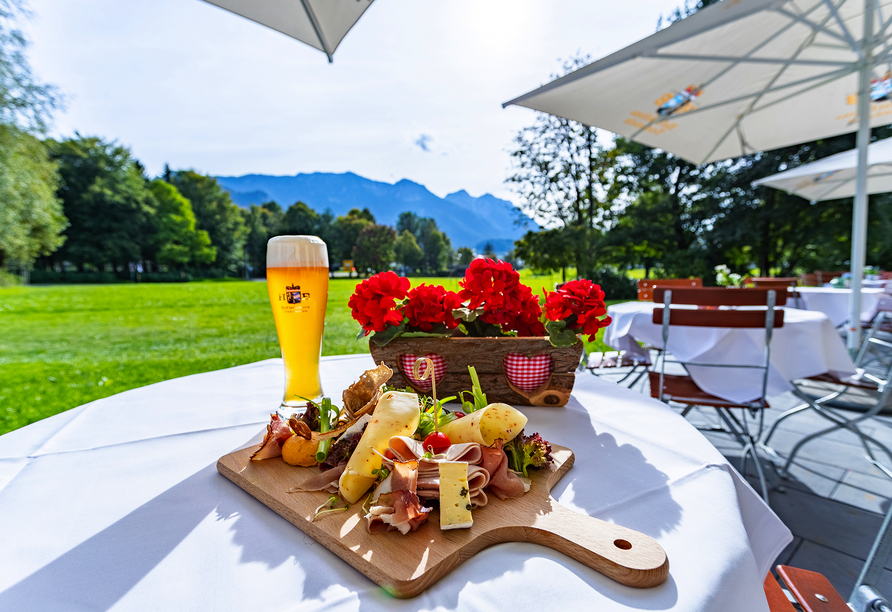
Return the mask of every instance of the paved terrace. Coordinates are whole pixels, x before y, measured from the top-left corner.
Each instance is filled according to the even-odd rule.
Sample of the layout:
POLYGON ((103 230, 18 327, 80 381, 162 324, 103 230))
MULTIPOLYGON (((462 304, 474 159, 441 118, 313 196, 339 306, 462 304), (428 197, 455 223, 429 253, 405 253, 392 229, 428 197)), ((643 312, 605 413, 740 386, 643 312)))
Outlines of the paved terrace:
MULTIPOLYGON (((775 564, 783 564, 820 572, 827 577, 844 599, 848 598, 881 525, 882 519, 892 499, 892 481, 865 459, 863 447, 855 435, 845 431, 838 431, 804 446, 799 452, 790 473, 790 478, 775 484, 769 492, 770 506, 792 531, 795 540, 781 553, 775 564)), ((809 409, 787 419, 778 428, 769 443, 784 460, 796 442, 806 435, 828 426, 828 422, 809 409)), ((706 436, 739 471, 740 467, 740 445, 724 433, 703 432, 706 436)), ((883 416, 864 422, 862 430, 892 448, 892 416, 883 416)), ((768 398, 772 409, 767 411, 765 432, 785 410, 803 403, 790 393, 768 398)), ((690 412, 688 419, 697 426, 714 426, 718 423, 713 409, 690 412)), ((882 578, 876 587, 888 597, 892 595, 892 562, 888 561, 882 578)), ((746 476, 755 489, 759 490, 758 480, 751 459, 746 476)), ((645 394, 650 394, 646 376, 635 388, 645 394)), ((892 407, 883 412, 892 414, 892 407)), ((605 379, 616 379, 608 374, 605 379)))

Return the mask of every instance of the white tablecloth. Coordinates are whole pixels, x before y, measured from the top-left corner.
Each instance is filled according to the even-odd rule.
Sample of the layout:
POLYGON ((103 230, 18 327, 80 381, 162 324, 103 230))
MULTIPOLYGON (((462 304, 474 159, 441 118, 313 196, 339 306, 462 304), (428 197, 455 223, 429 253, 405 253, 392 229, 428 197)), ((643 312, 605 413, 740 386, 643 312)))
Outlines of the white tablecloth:
MULTIPOLYGON (((801 293, 800 307, 806 310, 821 312, 827 316, 835 327, 845 324, 849 317, 849 302, 851 294, 851 289, 826 287, 800 287, 796 289, 801 293)), ((870 321, 876 313, 877 303, 883 294, 884 288, 862 288, 861 295, 861 321, 870 321)), ((796 300, 788 299, 787 306, 796 306, 796 300)))
MULTIPOLYGON (((768 395, 774 395, 793 389, 788 381, 829 372, 844 377, 855 373, 854 365, 831 321, 823 313, 786 308, 784 326, 774 330, 771 346, 771 357, 768 384, 768 395)), ((678 360, 723 364, 747 364, 760 365, 764 362, 765 328, 749 329, 712 328, 671 326, 667 350, 678 360)), ((650 302, 627 302, 607 307, 613 323, 605 329, 604 342, 620 350, 636 349, 638 340, 662 348, 662 326, 652 323, 654 304, 650 302)), ((761 391, 762 370, 700 367, 689 366, 688 370, 694 380, 703 390, 730 401, 743 402, 757 398, 761 391)))
MULTIPOLYGON (((792 538, 788 530, 698 431, 663 404, 592 376, 581 375, 567 408, 526 408, 530 429, 575 450, 577 463, 552 492, 567 507, 642 531, 660 541, 670 559, 670 577, 664 585, 644 591, 625 587, 550 549, 526 543, 503 544, 484 550, 416 599, 397 600, 215 471, 218 457, 259 440, 269 412, 281 397, 283 367, 277 359, 152 385, 93 402, 0 437, 0 610, 148 610, 282 611, 289 610, 590 610, 767 611, 761 583, 775 557, 792 538)), ((326 392, 334 397, 372 363, 368 356, 324 358, 322 372, 326 392)))

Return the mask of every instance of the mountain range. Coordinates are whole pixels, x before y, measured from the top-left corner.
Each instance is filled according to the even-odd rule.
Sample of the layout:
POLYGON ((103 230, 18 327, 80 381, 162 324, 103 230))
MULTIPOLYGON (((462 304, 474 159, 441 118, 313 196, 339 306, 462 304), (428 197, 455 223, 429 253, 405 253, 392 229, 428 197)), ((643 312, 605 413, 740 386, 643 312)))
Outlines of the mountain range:
POLYGON ((511 202, 494 197, 489 193, 475 198, 462 189, 442 198, 432 193, 423 185, 404 179, 393 184, 375 181, 348 172, 343 174, 325 173, 298 174, 293 176, 277 176, 258 174, 216 177, 220 185, 229 192, 234 202, 243 207, 275 200, 285 209, 296 201, 302 201, 319 213, 329 208, 335 215, 343 215, 353 208, 369 208, 378 223, 395 226, 400 212, 410 211, 420 216, 434 218, 439 228, 450 238, 453 248, 466 247, 482 252, 487 242, 491 243, 498 254, 502 255, 513 247, 513 242, 530 229, 536 229, 535 224, 524 216, 511 202), (526 226, 518 225, 517 220, 525 221, 526 226))

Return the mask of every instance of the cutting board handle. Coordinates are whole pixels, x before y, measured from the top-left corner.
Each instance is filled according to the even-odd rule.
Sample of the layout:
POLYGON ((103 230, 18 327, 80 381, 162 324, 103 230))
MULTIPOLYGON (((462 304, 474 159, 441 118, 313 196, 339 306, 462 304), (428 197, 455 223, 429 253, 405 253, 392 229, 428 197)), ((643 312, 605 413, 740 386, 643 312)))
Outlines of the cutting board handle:
POLYGON ((658 586, 667 580, 669 573, 668 557, 662 547, 652 538, 642 533, 567 509, 552 499, 551 512, 538 516, 534 524, 535 532, 528 540, 550 547, 575 559, 618 582, 631 587, 644 588, 658 586))

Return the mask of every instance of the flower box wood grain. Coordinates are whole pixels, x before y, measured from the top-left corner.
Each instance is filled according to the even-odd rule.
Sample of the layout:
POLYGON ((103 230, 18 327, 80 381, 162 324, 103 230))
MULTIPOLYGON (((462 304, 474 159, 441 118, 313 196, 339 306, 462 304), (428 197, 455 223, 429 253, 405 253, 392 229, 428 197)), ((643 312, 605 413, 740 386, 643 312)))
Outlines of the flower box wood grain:
POLYGON ((467 367, 474 366, 489 402, 502 402, 514 405, 563 406, 568 402, 575 380, 575 372, 580 362, 583 348, 581 342, 566 348, 555 348, 546 337, 450 337, 446 338, 397 338, 383 347, 370 343, 371 354, 376 363, 383 362, 395 372, 389 384, 398 387, 411 387, 421 394, 430 395, 429 391, 421 388, 402 372, 400 356, 413 355, 420 357, 431 354, 439 355, 446 361, 446 374, 437 381, 437 395, 442 398, 472 389, 467 367), (545 354, 551 356, 552 372, 545 382, 534 390, 526 391, 511 383, 505 373, 504 360, 510 352, 530 359, 545 354))

